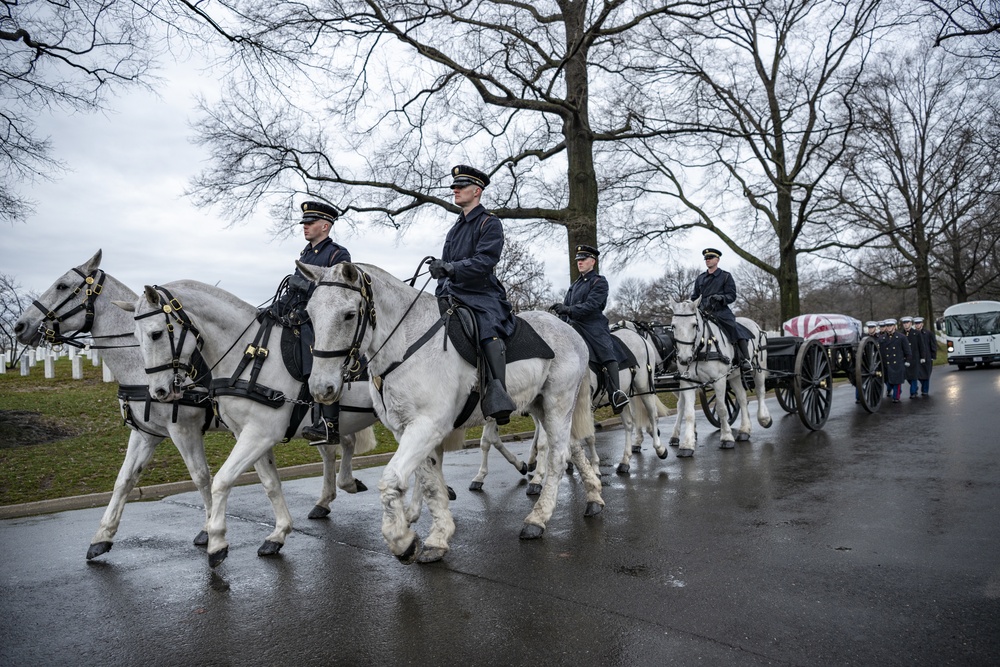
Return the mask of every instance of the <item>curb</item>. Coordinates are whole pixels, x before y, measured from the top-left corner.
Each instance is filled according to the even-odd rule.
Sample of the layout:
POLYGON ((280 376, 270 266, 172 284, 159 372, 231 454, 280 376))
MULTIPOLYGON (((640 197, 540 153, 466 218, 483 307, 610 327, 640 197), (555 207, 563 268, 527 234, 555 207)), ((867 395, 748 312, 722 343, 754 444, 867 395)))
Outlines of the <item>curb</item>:
MULTIPOLYGON (((65 511, 106 506, 111 500, 113 492, 98 493, 37 501, 0 507, 0 520, 19 518, 65 511)), ((196 491, 198 487, 190 480, 136 487, 128 495, 127 502, 159 500, 167 496, 196 491)), ((323 464, 319 462, 279 468, 280 480, 319 476, 323 473, 323 464)), ((388 464, 394 452, 354 457, 353 464, 355 470, 388 464)), ((531 440, 534 435, 532 431, 501 436, 501 441, 505 442, 531 440)), ((251 471, 239 476, 236 486, 260 483, 257 474, 251 471)), ((601 431, 621 426, 620 418, 616 417, 594 424, 601 431)), ((465 441, 463 449, 479 448, 479 439, 465 441)), ((335 464, 338 471, 340 464, 339 458, 335 464)))

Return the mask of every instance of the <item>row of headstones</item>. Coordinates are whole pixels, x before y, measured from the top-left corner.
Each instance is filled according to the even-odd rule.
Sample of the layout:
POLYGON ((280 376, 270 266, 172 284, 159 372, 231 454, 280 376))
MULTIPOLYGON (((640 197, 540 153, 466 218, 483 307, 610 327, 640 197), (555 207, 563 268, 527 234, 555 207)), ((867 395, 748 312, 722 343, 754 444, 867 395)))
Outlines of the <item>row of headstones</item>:
MULTIPOLYGON (((45 379, 51 379, 55 377, 55 360, 64 356, 70 359, 73 379, 83 379, 83 368, 85 359, 89 360, 94 367, 102 365, 99 351, 88 348, 81 350, 75 347, 68 346, 60 350, 55 350, 49 347, 39 347, 27 350, 20 356, 20 373, 21 377, 30 375, 30 370, 40 362, 43 366, 45 379)), ((6 373, 7 366, 12 362, 12 351, 6 350, 1 353, 3 363, 0 363, 0 374, 6 373)), ((102 369, 104 382, 115 382, 113 375, 105 362, 102 369)))

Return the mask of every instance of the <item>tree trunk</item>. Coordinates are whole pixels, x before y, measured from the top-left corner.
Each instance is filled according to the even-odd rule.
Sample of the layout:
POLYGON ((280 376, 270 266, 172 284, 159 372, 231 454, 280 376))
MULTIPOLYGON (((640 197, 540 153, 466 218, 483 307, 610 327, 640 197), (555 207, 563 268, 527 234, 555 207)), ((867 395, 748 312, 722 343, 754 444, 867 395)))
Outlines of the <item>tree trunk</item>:
POLYGON ((779 187, 776 201, 777 207, 778 227, 776 231, 779 242, 779 253, 778 282, 780 306, 780 317, 782 323, 800 314, 799 279, 797 265, 797 253, 793 231, 792 197, 789 189, 779 187))

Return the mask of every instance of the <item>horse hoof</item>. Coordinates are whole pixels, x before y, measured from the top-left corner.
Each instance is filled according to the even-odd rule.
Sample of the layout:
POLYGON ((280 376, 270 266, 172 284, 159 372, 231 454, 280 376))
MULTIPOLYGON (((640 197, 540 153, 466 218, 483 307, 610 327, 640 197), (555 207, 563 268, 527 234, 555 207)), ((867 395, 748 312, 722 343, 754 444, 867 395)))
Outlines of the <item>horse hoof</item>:
POLYGON ((773 425, 773 421, 770 417, 766 420, 766 424, 765 422, 761 422, 761 426, 764 428, 769 428, 773 425))
POLYGON ((534 462, 528 465, 528 472, 534 472, 536 468, 537 462, 534 462))
POLYGON ((620 475, 629 475, 630 466, 624 463, 620 463, 617 467, 617 473, 620 475))
POLYGON ((541 490, 541 485, 536 483, 529 483, 526 490, 526 496, 536 496, 540 494, 541 490))
POLYGON ((310 511, 308 515, 308 519, 313 519, 315 520, 327 518, 330 513, 331 513, 330 509, 322 507, 317 505, 310 511))
POLYGON ((209 539, 208 535, 206 531, 202 530, 193 540, 193 544, 200 547, 207 546, 209 539))
POLYGON ((735 448, 735 441, 721 441, 720 444, 720 448, 723 449, 731 449, 735 448))
POLYGON ((452 487, 448 486, 447 487, 447 492, 449 500, 452 501, 456 500, 457 496, 456 493, 452 487))
POLYGON ((89 548, 86 557, 87 560, 91 560, 106 553, 112 549, 113 545, 112 541, 103 541, 105 542, 94 543, 89 548))
POLYGON ((666 459, 668 456, 668 451, 665 447, 661 452, 657 451, 657 456, 662 460, 666 459))
POLYGON ((678 450, 677 455, 678 458, 685 458, 692 457, 694 453, 694 449, 683 448, 678 450))
POLYGON ((585 512, 585 517, 590 517, 595 516, 599 514, 603 511, 603 505, 595 501, 587 502, 587 506, 585 512))
POLYGON ((642 449, 640 445, 633 445, 631 449, 632 454, 637 454, 641 453, 642 449))
POLYGON ((741 432, 737 435, 736 440, 738 442, 742 442, 749 441, 750 439, 750 434, 741 432))
POLYGON ((470 483, 469 490, 474 492, 483 490, 483 482, 474 481, 470 483))
POLYGON ((220 564, 227 558, 228 554, 228 546, 217 552, 209 554, 209 564, 211 568, 215 568, 220 564))
POLYGON ((269 557, 278 555, 284 544, 273 541, 266 540, 257 551, 257 555, 260 557, 269 557))
POLYGON ((360 480, 354 478, 355 489, 354 493, 363 492, 368 490, 368 487, 360 480))
POLYGON ((421 550, 421 542, 419 538, 415 536, 409 546, 403 553, 396 556, 399 561, 404 564, 412 564, 420 552, 421 550))
POLYGON ((669 442, 669 446, 674 447, 679 447, 680 443, 680 439, 672 437, 669 442))
POLYGON ((544 531, 543 527, 532 524, 525 523, 523 526, 519 537, 523 540, 538 539, 543 535, 544 531))
POLYGON ((442 560, 447 551, 446 549, 438 547, 433 547, 431 548, 424 548, 419 554, 416 559, 416 562, 423 564, 436 562, 442 560))
POLYGON ((528 466, 525 462, 521 462, 521 466, 517 468, 520 474, 523 475, 527 475, 530 471, 529 467, 528 466))

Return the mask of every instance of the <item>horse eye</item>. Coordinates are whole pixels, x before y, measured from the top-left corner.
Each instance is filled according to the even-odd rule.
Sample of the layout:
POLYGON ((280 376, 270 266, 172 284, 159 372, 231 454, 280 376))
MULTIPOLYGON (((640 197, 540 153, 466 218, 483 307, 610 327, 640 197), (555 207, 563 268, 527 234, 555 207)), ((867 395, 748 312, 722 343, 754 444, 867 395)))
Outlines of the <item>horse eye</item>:
POLYGON ((160 331, 156 331, 151 334, 151 338, 153 341, 157 341, 161 339, 164 332, 160 331))
POLYGON ((356 312, 352 311, 345 316, 345 321, 349 321, 354 319, 356 316, 356 312))
POLYGON ((56 289, 61 291, 64 290, 68 289, 67 285, 63 284, 64 283, 59 283, 56 288, 56 289))

